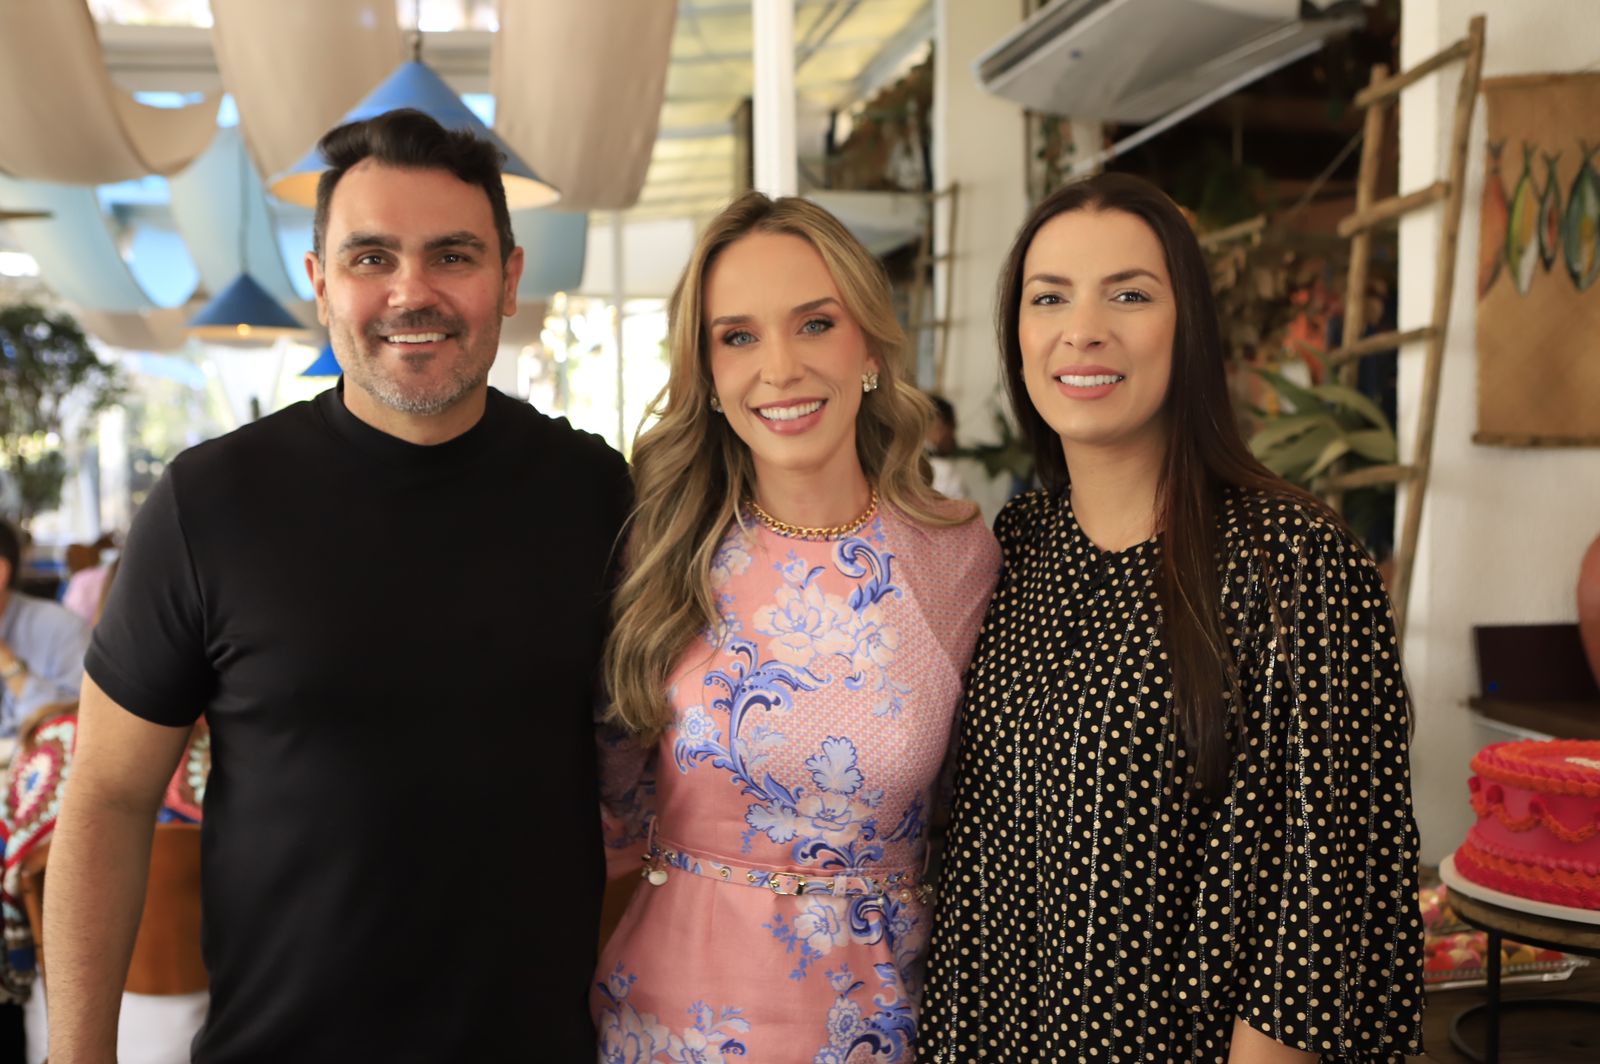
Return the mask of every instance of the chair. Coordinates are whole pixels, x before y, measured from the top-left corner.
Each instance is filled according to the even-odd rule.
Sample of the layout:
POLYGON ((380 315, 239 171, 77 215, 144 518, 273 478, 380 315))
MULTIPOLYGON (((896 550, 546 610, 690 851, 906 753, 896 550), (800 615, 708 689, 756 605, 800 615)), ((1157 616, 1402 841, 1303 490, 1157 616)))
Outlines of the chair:
MULTIPOLYGON (((208 989, 209 981, 200 953, 201 906, 200 889, 200 826, 195 824, 165 823, 155 826, 144 907, 125 986, 126 992, 149 995, 171 995, 192 993, 208 989)), ((42 903, 49 844, 29 856, 22 869, 23 902, 33 931, 40 980, 46 979, 42 903)))
POLYGON ((163 823, 155 826, 144 907, 125 986, 127 992, 150 995, 175 995, 207 990, 209 979, 201 958, 200 825, 183 823, 163 823))
MULTIPOLYGON (((184 823, 162 823, 155 826, 144 907, 127 976, 119 1026, 118 1058, 126 1064, 149 1064, 187 1058, 188 1047, 205 1014, 209 980, 201 958, 200 825, 184 823)), ((38 972, 34 996, 28 1004, 29 1061, 43 1060, 46 1041, 44 999, 48 998, 42 916, 42 903, 49 846, 45 844, 27 858, 21 869, 21 896, 34 935, 38 972)))

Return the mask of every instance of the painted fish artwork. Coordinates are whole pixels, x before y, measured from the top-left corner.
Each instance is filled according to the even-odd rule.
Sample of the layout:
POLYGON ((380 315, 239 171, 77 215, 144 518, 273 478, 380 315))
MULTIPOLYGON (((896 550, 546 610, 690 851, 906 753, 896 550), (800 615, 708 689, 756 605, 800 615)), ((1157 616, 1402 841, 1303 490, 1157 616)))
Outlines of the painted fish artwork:
POLYGON ((1531 287, 1539 262, 1539 199, 1534 180, 1534 146, 1523 141, 1523 170, 1511 197, 1508 225, 1504 247, 1506 265, 1518 292, 1525 295, 1531 287))
POLYGON ((1600 274, 1600 175, 1595 168, 1596 156, 1600 151, 1600 140, 1592 146, 1583 145, 1580 165, 1572 184, 1562 225, 1562 241, 1566 267, 1573 283, 1580 292, 1588 289, 1600 274))
POLYGON ((1563 218, 1557 169, 1560 152, 1553 154, 1541 153, 1546 164, 1547 174, 1539 202, 1538 244, 1540 261, 1544 270, 1548 273, 1558 257, 1563 218))
POLYGON ((1484 151, 1469 156, 1481 179, 1476 312, 1473 341, 1477 352, 1475 444, 1499 447, 1600 447, 1600 260, 1600 71, 1571 74, 1508 75, 1484 79, 1481 86, 1485 110, 1484 151))
POLYGON ((1490 142, 1487 146, 1488 155, 1481 208, 1478 273, 1478 295, 1480 299, 1487 293, 1499 276, 1504 262, 1503 252, 1509 218, 1509 206, 1500 167, 1505 140, 1490 142))

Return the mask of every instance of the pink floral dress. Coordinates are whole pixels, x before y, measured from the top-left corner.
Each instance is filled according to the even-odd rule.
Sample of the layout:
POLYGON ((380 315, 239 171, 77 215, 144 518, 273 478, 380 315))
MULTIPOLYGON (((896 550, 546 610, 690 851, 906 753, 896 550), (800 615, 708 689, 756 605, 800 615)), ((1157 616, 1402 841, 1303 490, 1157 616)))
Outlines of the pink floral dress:
POLYGON ((962 678, 997 575, 999 548, 981 521, 941 529, 920 528, 884 507, 863 529, 831 542, 784 537, 760 525, 730 532, 714 562, 713 580, 723 611, 721 631, 703 634, 670 679, 675 721, 648 753, 618 738, 602 744, 607 826, 614 873, 627 861, 647 874, 602 955, 591 999, 603 1062, 619 1064, 720 1061, 827 1064, 910 1060, 931 910, 931 885, 924 881, 929 818, 953 736, 962 678))

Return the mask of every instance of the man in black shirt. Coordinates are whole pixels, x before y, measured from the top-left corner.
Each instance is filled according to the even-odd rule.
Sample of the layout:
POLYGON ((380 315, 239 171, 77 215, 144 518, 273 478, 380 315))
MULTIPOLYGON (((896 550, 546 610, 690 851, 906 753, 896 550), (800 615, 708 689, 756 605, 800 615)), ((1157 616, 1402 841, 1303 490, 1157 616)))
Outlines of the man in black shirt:
POLYGON ((615 540, 629 504, 625 463, 606 444, 486 387, 503 314, 512 314, 524 253, 513 245, 495 149, 403 110, 329 133, 309 271, 345 377, 337 388, 180 455, 141 510, 88 658, 75 760, 48 870, 47 924, 51 1057, 58 1064, 113 1062, 118 1001, 140 908, 154 814, 193 720, 206 713, 214 747, 202 829, 204 953, 212 981, 212 1007, 193 1049, 198 1064, 594 1060, 587 1004, 603 881, 591 719, 615 540))

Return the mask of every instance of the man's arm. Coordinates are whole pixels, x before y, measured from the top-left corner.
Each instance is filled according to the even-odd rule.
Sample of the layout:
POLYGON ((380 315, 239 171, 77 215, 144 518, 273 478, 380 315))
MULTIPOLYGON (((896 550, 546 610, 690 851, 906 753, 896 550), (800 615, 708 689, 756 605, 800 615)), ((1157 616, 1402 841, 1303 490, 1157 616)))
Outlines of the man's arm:
POLYGON ((161 798, 184 747, 190 729, 152 724, 121 708, 86 675, 83 681, 75 749, 49 856, 44 911, 44 943, 49 985, 49 1035, 51 1060, 58 1064, 114 1064, 120 999, 143 906, 154 825, 161 798))

